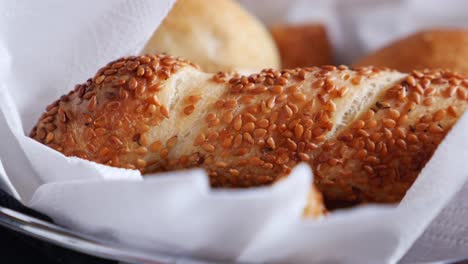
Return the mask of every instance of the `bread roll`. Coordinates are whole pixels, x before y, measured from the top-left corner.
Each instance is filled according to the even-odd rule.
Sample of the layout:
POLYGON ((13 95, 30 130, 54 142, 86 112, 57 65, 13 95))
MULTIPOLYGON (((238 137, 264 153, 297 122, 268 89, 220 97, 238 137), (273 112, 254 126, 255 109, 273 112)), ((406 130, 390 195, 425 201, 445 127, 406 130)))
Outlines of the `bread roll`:
POLYGON ((444 30, 429 30, 416 33, 400 40, 394 42, 381 49, 362 58, 354 65, 359 66, 366 66, 371 65, 381 67, 387 67, 404 72, 411 72, 412 70, 431 69, 446 69, 464 74, 468 74, 468 31, 451 29, 444 30))
POLYGON ((298 67, 305 67, 327 65, 333 64, 332 55, 332 50, 325 27, 320 24, 307 24, 291 25, 283 24, 273 26, 270 30, 279 50, 281 59, 281 64, 283 68, 290 69, 298 67))
POLYGON ((231 73, 208 74, 199 70, 197 66, 187 61, 163 55, 157 56, 146 56, 122 58, 100 69, 95 76, 49 106, 31 133, 31 137, 69 156, 76 156, 107 165, 140 170, 144 173, 175 170, 199 166, 207 170, 213 187, 252 187, 274 183, 289 173, 298 162, 307 162, 313 166, 316 184, 328 200, 394 202, 401 199, 437 146, 466 107, 468 80, 452 73, 441 71, 414 72, 410 75, 374 68, 349 69, 344 66, 328 66, 279 71, 267 70, 247 76, 231 73))
POLYGON ((167 53, 171 55, 180 56, 190 60, 200 65, 202 69, 209 72, 232 71, 254 72, 266 68, 279 68, 280 64, 278 52, 274 43, 267 29, 255 18, 234 1, 230 0, 178 0, 168 15, 153 35, 144 49, 143 54, 167 53))

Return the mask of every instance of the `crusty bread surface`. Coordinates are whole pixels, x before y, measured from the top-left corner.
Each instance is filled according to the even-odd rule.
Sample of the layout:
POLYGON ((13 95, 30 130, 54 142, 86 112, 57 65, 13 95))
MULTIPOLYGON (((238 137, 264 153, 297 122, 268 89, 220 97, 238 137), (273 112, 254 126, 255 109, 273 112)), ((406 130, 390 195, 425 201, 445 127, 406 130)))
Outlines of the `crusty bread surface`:
POLYGON ((186 58, 198 64, 204 70, 209 72, 228 71, 255 72, 265 68, 273 68, 278 69, 280 65, 279 55, 275 44, 269 32, 259 20, 250 14, 235 1, 231 0, 178 0, 168 15, 145 46, 143 53, 148 54, 165 53, 186 58))
POLYGON ((254 187, 273 183, 287 175, 296 164, 307 161, 313 168, 317 186, 327 199, 344 201, 395 202, 400 200, 443 138, 466 108, 468 80, 456 74, 443 71, 427 71, 408 74, 374 68, 350 69, 344 66, 327 66, 278 71, 268 70, 249 75, 220 72, 216 74, 203 73, 196 65, 184 60, 166 55, 149 55, 119 59, 100 69, 95 76, 49 106, 31 133, 31 137, 69 156, 76 156, 107 165, 140 170, 145 173, 201 167, 207 170, 212 187, 254 187))

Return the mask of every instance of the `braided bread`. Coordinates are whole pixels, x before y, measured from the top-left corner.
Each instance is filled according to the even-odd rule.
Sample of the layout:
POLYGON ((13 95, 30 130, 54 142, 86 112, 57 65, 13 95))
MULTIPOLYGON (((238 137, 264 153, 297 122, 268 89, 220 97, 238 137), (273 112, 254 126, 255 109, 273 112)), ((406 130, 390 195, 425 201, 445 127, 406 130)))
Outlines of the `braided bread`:
POLYGON ((94 77, 50 105, 31 132, 31 137, 69 156, 76 156, 107 165, 140 170, 145 173, 200 167, 206 169, 213 187, 250 187, 271 184, 289 173, 292 167, 301 161, 311 163, 315 173, 315 182, 326 198, 331 200, 393 202, 400 200, 440 142, 466 106, 468 82, 457 75, 441 71, 415 72, 410 75, 370 67, 351 70, 344 66, 328 66, 278 71, 268 70, 248 76, 222 72, 215 74, 204 73, 195 65, 185 60, 164 55, 121 58, 100 69, 94 77))

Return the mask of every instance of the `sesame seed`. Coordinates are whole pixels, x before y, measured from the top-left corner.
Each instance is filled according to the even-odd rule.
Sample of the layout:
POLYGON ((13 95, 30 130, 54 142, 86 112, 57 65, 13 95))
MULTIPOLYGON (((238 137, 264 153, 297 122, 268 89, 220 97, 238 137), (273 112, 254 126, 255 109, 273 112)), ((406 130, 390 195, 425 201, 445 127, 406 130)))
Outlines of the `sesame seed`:
POLYGON ((143 155, 147 154, 148 151, 146 147, 141 146, 141 147, 136 148, 134 151, 135 153, 139 155, 143 155))
POLYGON ((242 119, 241 115, 239 115, 234 119, 234 123, 233 126, 235 130, 239 131, 242 127, 242 119))
POLYGON ((294 133, 296 138, 301 138, 303 134, 304 130, 303 126, 301 124, 297 124, 294 129, 294 133))
POLYGON ((468 96, 467 97, 467 93, 464 90, 460 89, 457 90, 457 95, 460 100, 466 100, 468 96))
POLYGON ((441 109, 437 111, 436 111, 433 116, 433 121, 437 122, 442 120, 445 116, 446 115, 446 111, 447 110, 441 109))
POLYGON ((109 154, 111 152, 109 148, 105 147, 104 147, 100 149, 99 154, 101 156, 105 156, 109 154))
POLYGON ((217 161, 215 164, 216 167, 223 168, 227 167, 228 164, 225 162, 221 161, 217 161))
POLYGON ((228 170, 231 175, 234 176, 239 176, 240 174, 240 172, 238 170, 234 169, 230 169, 228 170))
POLYGON ((245 124, 242 128, 242 130, 249 132, 252 132, 255 128, 255 124, 253 122, 249 122, 245 124))
POLYGON ((372 167, 368 165, 364 165, 363 168, 368 174, 374 174, 374 171, 372 167))
POLYGON ((160 108, 160 112, 165 118, 169 118, 170 116, 169 117, 169 112, 167 108, 163 105, 161 105, 160 108))
POLYGON ((362 80, 362 77, 358 75, 359 76, 356 76, 351 79, 351 83, 354 85, 359 85, 362 80))
POLYGON ((423 100, 423 104, 426 106, 431 106, 434 102, 434 98, 432 97, 428 97, 423 100))
POLYGON ((204 141, 205 143, 206 138, 205 134, 202 133, 200 134, 196 137, 194 142, 194 146, 197 146, 203 144, 204 141))
POLYGON ((383 125, 388 128, 393 128, 397 125, 396 124, 395 120, 386 118, 387 119, 383 119, 383 125))
POLYGON ((217 116, 215 113, 209 113, 206 118, 206 120, 210 122, 214 120, 216 120, 217 116))
POLYGON ((248 143, 249 144, 253 145, 254 144, 254 140, 252 136, 249 132, 244 132, 243 137, 244 141, 248 143))
POLYGON ((214 152, 215 148, 215 146, 209 143, 205 143, 201 145, 202 149, 208 152, 214 152))
POLYGON ((421 95, 425 94, 424 93, 424 90, 420 84, 417 84, 415 87, 415 92, 421 95))
POLYGON ((411 93, 409 97, 414 103, 419 104, 421 103, 421 98, 420 94, 419 94, 415 92, 411 93))
POLYGON ((296 151, 297 147, 297 145, 294 141, 289 138, 286 139, 286 140, 288 147, 289 150, 292 151, 296 151))
POLYGON ((164 148, 160 150, 160 157, 164 159, 165 158, 168 156, 169 152, 170 151, 166 148, 164 148))
POLYGON ((373 152, 375 149, 375 143, 372 141, 368 139, 366 142, 366 147, 369 152, 373 152))
POLYGON ((296 92, 292 94, 292 96, 296 101, 300 102, 304 102, 306 100, 306 96, 302 93, 300 92, 296 92))
POLYGON ((288 117, 292 117, 293 113, 293 110, 289 107, 291 106, 285 105, 283 107, 283 113, 288 117))
POLYGON ((136 141, 138 141, 140 145, 147 145, 148 143, 148 136, 145 134, 138 134, 138 137, 136 141))
POLYGON ((434 133, 440 133, 444 132, 443 128, 442 128, 436 124, 431 124, 429 127, 429 132, 434 133))
POLYGON ((185 115, 190 115, 194 112, 195 108, 195 106, 194 105, 190 105, 186 107, 185 107, 183 111, 185 115))
POLYGON ((139 62, 133 61, 129 62, 128 62, 126 66, 129 71, 133 71, 134 70, 139 66, 139 62))
POLYGON ((105 77, 104 75, 100 75, 100 76, 96 78, 95 82, 96 84, 100 84, 104 81, 105 77))
POLYGON ((457 117, 458 116, 456 107, 454 106, 450 106, 447 108, 447 112, 453 117, 457 117))
POLYGON ((262 119, 261 119, 256 122, 256 126, 257 126, 261 128, 267 128, 269 125, 269 123, 268 119, 264 118, 262 119))
POLYGON ((234 153, 235 156, 242 156, 248 153, 249 152, 249 148, 241 148, 236 151, 234 153))
POLYGON ((128 81, 127 86, 127 88, 130 90, 134 90, 136 89, 138 85, 138 81, 134 78, 133 77, 128 81))
POLYGON ((226 112, 223 116, 222 120, 227 124, 230 124, 231 123, 233 119, 233 115, 232 112, 226 112))
POLYGON ((400 116, 400 112, 398 110, 394 109, 389 109, 388 111, 388 115, 390 118, 395 120, 399 118, 400 116))
POLYGON ((455 95, 457 91, 458 88, 455 86, 449 86, 445 91, 445 93, 444 91, 446 97, 451 97, 455 95))
POLYGON ((123 144, 121 140, 117 137, 115 136, 111 136, 110 135, 109 140, 112 145, 121 146, 123 144))
POLYGON ((242 117, 244 118, 244 121, 249 122, 256 122, 257 120, 257 118, 255 116, 250 113, 244 113, 242 117))
POLYGON ((242 143, 243 137, 241 134, 239 134, 235 136, 234 141, 232 146, 235 148, 239 147, 242 143))
POLYGON ((225 148, 230 148, 232 144, 233 137, 231 136, 226 138, 225 138, 222 143, 222 146, 225 148))
POLYGON ((426 89, 424 93, 425 96, 430 96, 435 94, 436 93, 436 89, 434 87, 430 87, 426 89))
POLYGON ((275 149, 276 147, 276 145, 274 139, 271 137, 269 137, 266 142, 268 146, 272 149, 275 149))
POLYGON ((419 141, 418 137, 413 133, 409 133, 411 134, 408 134, 407 138, 408 142, 414 143, 418 143, 419 141))
POLYGON ((45 143, 47 144, 53 141, 54 137, 54 134, 52 132, 48 132, 46 136, 45 137, 45 143))
POLYGON ((273 93, 274 94, 281 94, 283 91, 283 87, 279 85, 275 85, 271 87, 269 91, 273 93))
POLYGON ((174 136, 170 138, 167 142, 167 144, 166 144, 168 149, 172 148, 173 147, 177 144, 178 138, 177 136, 174 136))
POLYGON ((140 168, 144 168, 146 165, 146 161, 142 159, 137 159, 136 162, 137 167, 140 168))
POLYGON ((310 156, 308 154, 304 153, 299 153, 298 156, 301 161, 308 161, 310 160, 310 156))
POLYGON ((267 130, 262 128, 258 128, 254 130, 253 134, 255 138, 262 138, 267 134, 267 130))
POLYGON ((265 86, 261 85, 262 86, 259 86, 255 88, 250 90, 251 93, 255 94, 259 94, 264 92, 268 90, 269 89, 265 86))
POLYGON ((365 149, 360 149, 360 150, 356 152, 356 156, 360 159, 362 159, 366 157, 367 155, 367 150, 365 149))
POLYGON ((229 99, 231 100, 227 100, 224 104, 224 107, 228 108, 226 109, 231 109, 235 107, 236 105, 237 107, 237 101, 233 99, 229 99))
POLYGON ((416 84, 416 80, 413 76, 409 75, 411 76, 407 76, 406 81, 410 86, 415 86, 416 84))
POLYGON ((333 158, 328 160, 328 164, 331 166, 335 166, 341 161, 337 160, 339 159, 333 158))
POLYGON ((432 116, 429 114, 425 114, 427 115, 423 115, 420 119, 421 122, 428 123, 431 121, 432 121, 432 116))
POLYGON ((145 74, 145 70, 144 67, 140 66, 138 66, 137 71, 137 76, 141 76, 140 77, 144 75, 145 74))
POLYGON ((362 117, 364 121, 365 120, 368 120, 372 118, 373 118, 374 114, 375 114, 374 111, 370 110, 369 110, 365 112, 362 117))
POLYGON ((415 127, 416 131, 422 131, 426 130, 429 126, 429 124, 425 123, 418 123, 415 127))
POLYGON ((387 129, 389 128, 384 128, 383 131, 384 131, 384 135, 386 139, 390 139, 393 138, 393 134, 392 134, 391 130, 387 129))
POLYGON ((95 95, 94 96, 93 95, 89 101, 88 105, 88 109, 91 113, 92 112, 95 110, 97 102, 97 99, 95 95))
POLYGON ((127 82, 126 79, 119 79, 115 80, 112 84, 113 87, 115 87, 123 85, 127 82))
POLYGON ((253 101, 254 97, 253 95, 245 95, 243 96, 239 99, 239 101, 240 103, 245 104, 249 104, 253 101))
POLYGON ((108 75, 107 76, 115 74, 117 71, 116 69, 109 69, 104 71, 104 75, 108 75))

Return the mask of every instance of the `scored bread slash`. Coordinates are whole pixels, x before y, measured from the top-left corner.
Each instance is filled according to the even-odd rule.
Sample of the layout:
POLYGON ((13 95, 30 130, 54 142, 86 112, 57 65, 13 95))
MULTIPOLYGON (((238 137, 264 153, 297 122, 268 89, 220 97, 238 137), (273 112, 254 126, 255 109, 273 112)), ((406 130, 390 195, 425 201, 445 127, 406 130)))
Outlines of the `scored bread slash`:
POLYGON ((305 161, 313 166, 317 186, 328 200, 393 202, 401 199, 438 144, 465 108, 466 100, 462 100, 456 91, 468 89, 468 81, 455 74, 439 71, 406 74, 374 68, 349 69, 344 66, 329 66, 277 71, 269 69, 247 76, 231 73, 208 74, 200 71, 197 66, 185 60, 165 55, 147 55, 119 59, 100 69, 95 76, 49 106, 31 133, 31 137, 69 156, 75 156, 112 166, 139 170, 146 173, 201 167, 207 171, 212 187, 252 187, 271 184, 287 175, 298 162, 305 161), (421 103, 430 96, 438 102, 429 106, 421 103), (431 95, 424 93, 432 88, 431 95))

